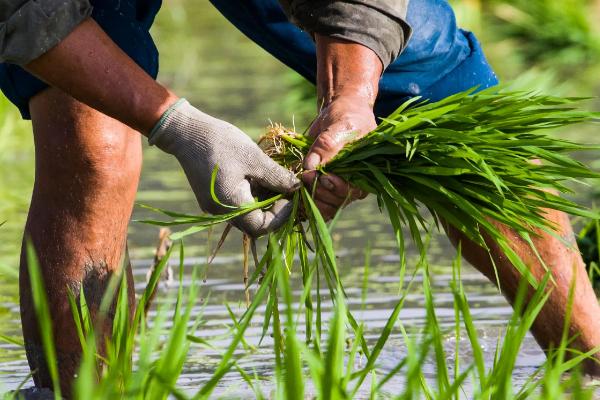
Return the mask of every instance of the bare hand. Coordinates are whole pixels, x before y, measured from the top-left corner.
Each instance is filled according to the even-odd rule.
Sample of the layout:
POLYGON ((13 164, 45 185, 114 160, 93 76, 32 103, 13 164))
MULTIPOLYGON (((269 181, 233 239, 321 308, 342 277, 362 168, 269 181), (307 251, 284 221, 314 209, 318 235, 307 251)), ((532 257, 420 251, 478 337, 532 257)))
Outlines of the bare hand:
POLYGON ((356 199, 365 197, 366 193, 352 186, 340 178, 331 174, 319 177, 316 168, 327 163, 348 143, 365 135, 377 126, 373 112, 373 106, 377 96, 379 79, 383 71, 383 64, 377 55, 370 49, 360 44, 320 34, 314 34, 317 50, 317 93, 321 109, 319 115, 308 132, 316 139, 305 160, 304 167, 307 171, 303 177, 304 183, 311 188, 315 187, 314 194, 315 201, 325 219, 332 219, 340 208, 356 199))
POLYGON ((365 198, 367 193, 351 185, 339 177, 332 174, 321 175, 315 170, 319 165, 323 165, 330 161, 346 144, 365 135, 377 126, 371 105, 363 98, 357 97, 344 97, 333 100, 328 106, 323 109, 309 130, 309 135, 317 138, 305 160, 304 166, 307 171, 303 176, 303 181, 310 189, 315 188, 313 193, 315 202, 324 218, 328 220, 334 217, 339 208, 343 207, 355 200, 365 198), (314 179, 318 179, 316 185, 314 179))

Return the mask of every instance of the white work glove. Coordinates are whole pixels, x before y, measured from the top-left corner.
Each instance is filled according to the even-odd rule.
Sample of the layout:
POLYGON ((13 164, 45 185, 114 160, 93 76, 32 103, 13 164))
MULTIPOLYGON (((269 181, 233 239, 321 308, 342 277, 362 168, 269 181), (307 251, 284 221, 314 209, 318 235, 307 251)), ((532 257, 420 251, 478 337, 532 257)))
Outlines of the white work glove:
MULTIPOLYGON (((163 115, 148 137, 149 143, 176 157, 180 163, 201 208, 206 212, 213 214, 220 214, 230 212, 229 208, 220 205, 214 201, 210 192, 211 178, 214 168, 219 166, 215 184, 215 194, 220 203, 230 206, 239 206, 255 202, 253 193, 268 191, 278 193, 291 193, 300 186, 300 182, 292 172, 279 165, 266 155, 249 137, 236 127, 228 123, 205 114, 188 103, 185 99, 181 99, 169 108, 163 115)), ((290 201, 281 198, 268 210, 256 210, 232 220, 234 226, 251 236, 257 237, 277 229, 286 222, 291 212, 292 205, 290 201)))

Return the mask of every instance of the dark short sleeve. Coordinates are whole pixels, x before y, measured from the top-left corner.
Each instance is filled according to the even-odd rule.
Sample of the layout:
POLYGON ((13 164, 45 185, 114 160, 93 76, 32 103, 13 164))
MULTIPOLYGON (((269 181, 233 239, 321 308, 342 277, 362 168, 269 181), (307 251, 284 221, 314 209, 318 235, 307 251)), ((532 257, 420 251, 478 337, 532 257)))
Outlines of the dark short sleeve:
POLYGON ((0 62, 7 62, 15 64, 24 65, 43 54, 55 46, 63 39, 79 24, 91 14, 92 8, 88 0, 0 0, 0 62))
POLYGON ((358 43, 370 48, 378 55, 385 67, 395 60, 404 48, 411 34, 411 28, 406 22, 406 14, 409 0, 361 0, 347 1, 325 0, 279 0, 285 11, 292 21, 300 27, 310 33, 318 33, 347 40, 358 43))

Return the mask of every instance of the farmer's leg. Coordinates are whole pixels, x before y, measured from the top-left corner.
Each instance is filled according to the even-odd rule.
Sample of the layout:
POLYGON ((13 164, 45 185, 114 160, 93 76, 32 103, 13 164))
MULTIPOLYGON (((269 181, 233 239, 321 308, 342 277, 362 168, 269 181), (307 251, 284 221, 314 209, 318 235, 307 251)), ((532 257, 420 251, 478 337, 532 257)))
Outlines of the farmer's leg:
MULTIPOLYGON (((532 332, 542 347, 546 349, 559 343, 565 321, 570 284, 575 278, 575 289, 570 328, 571 335, 580 335, 574 344, 578 349, 588 351, 600 345, 600 307, 587 276, 582 260, 576 246, 572 229, 567 214, 550 210, 547 218, 556 224, 558 234, 574 246, 570 248, 549 234, 541 234, 534 242, 539 253, 552 273, 556 284, 546 306, 535 322, 532 332)), ((385 114, 396 106, 393 99, 408 89, 415 88, 413 95, 420 94, 426 98, 439 99, 474 86, 484 89, 497 83, 495 76, 485 57, 477 40, 472 34, 454 29, 447 30, 447 37, 455 36, 460 39, 443 41, 439 37, 435 49, 444 55, 433 54, 432 61, 427 61, 428 47, 417 45, 426 41, 431 32, 427 29, 415 29, 414 44, 413 60, 422 59, 416 63, 424 66, 431 62, 435 68, 442 68, 446 54, 443 49, 465 48, 460 44, 467 40, 470 52, 460 64, 429 86, 410 85, 405 89, 406 75, 402 73, 412 59, 404 53, 383 77, 382 82, 387 79, 389 86, 399 89, 398 94, 391 89, 381 94, 380 111, 385 114)), ((490 242, 493 258, 498 270, 501 288, 510 301, 514 301, 520 276, 497 246, 490 242)), ((486 251, 458 234, 455 229, 449 229, 449 236, 455 244, 462 238, 463 255, 478 269, 495 282, 493 266, 486 251)), ((431 8, 435 6, 437 18, 449 21, 445 26, 455 26, 454 14, 448 6, 434 0, 419 0, 425 7, 420 10, 412 0, 408 16, 413 18, 413 24, 430 28, 434 26, 423 22, 423 18, 431 15, 431 8)), ((534 275, 539 279, 545 274, 545 269, 531 250, 516 234, 505 227, 500 227, 512 241, 512 247, 530 267, 534 275)), ((419 72, 419 68, 415 68, 415 83, 420 78, 427 82, 431 77, 419 72)), ((588 372, 594 372, 594 364, 588 363, 588 372)), ((456 53, 458 59, 463 58, 462 53, 456 53)), ((600 367, 595 372, 600 375, 600 367)))
MULTIPOLYGON (((89 306, 95 315, 110 275, 121 268, 125 249, 127 229, 141 169, 141 148, 140 135, 118 122, 78 102, 56 89, 51 88, 43 91, 31 99, 30 103, 35 143, 36 164, 35 181, 25 234, 32 242, 38 255, 50 306, 63 393, 68 395, 70 384, 78 364, 80 347, 67 297, 68 289, 77 293, 82 285, 89 306)), ((37 386, 51 387, 45 363, 35 315, 32 304, 25 254, 23 250, 21 261, 20 283, 22 324, 28 359, 32 370, 37 370, 34 378, 37 386)), ((100 328, 106 334, 110 328, 110 316, 100 328)), ((129 299, 133 300, 133 286, 129 285, 129 299)))
MULTIPOLYGON (((546 212, 548 220, 556 225, 556 234, 570 245, 567 245, 556 237, 545 233, 533 238, 534 245, 550 271, 555 283, 549 282, 550 297, 533 324, 532 333, 543 349, 556 348, 560 342, 568 311, 569 291, 574 284, 573 301, 570 318, 569 337, 577 337, 571 346, 582 351, 588 351, 600 346, 600 306, 587 275, 584 264, 575 242, 575 237, 568 216, 561 212, 551 210, 546 212)), ((493 282, 497 284, 494 267, 489 257, 493 258, 498 274, 500 288, 510 302, 514 302, 521 276, 499 248, 492 240, 486 241, 491 250, 490 254, 485 250, 467 239, 454 228, 447 228, 448 236, 455 245, 461 241, 462 252, 467 260, 493 282)), ((515 232, 496 222, 495 224, 511 242, 511 247, 529 267, 532 273, 538 281, 546 274, 546 269, 532 250, 515 232)), ((588 373, 600 375, 600 364, 589 362, 585 367, 588 373)), ((600 352, 595 356, 600 360, 600 352)))

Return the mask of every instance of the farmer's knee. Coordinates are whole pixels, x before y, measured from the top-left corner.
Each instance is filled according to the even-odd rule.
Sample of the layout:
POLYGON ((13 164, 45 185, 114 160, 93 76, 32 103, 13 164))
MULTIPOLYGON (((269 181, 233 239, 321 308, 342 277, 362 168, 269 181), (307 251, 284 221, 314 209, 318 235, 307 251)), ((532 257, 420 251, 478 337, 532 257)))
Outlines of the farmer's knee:
POLYGON ((47 176, 57 179, 66 179, 77 180, 83 184, 93 183, 101 185, 124 184, 129 181, 137 182, 141 166, 141 135, 119 122, 77 101, 59 90, 50 88, 32 98, 30 104, 36 149, 36 178, 41 179, 47 176))
POLYGON ((92 180, 101 185, 105 185, 137 183, 141 169, 141 141, 138 133, 119 123, 114 124, 104 121, 103 126, 92 132, 94 139, 81 144, 81 153, 78 153, 79 148, 73 152, 71 161, 72 165, 77 167, 80 174, 85 178, 92 180))

